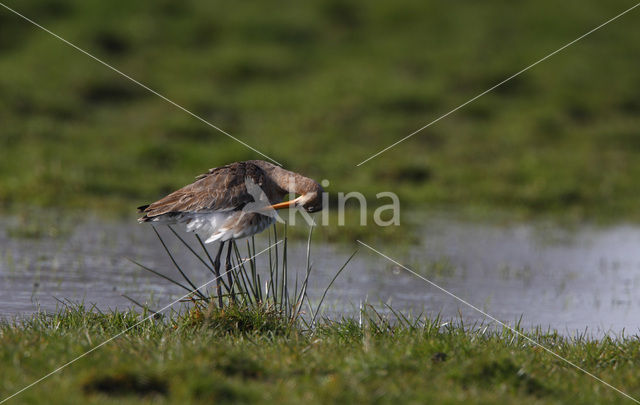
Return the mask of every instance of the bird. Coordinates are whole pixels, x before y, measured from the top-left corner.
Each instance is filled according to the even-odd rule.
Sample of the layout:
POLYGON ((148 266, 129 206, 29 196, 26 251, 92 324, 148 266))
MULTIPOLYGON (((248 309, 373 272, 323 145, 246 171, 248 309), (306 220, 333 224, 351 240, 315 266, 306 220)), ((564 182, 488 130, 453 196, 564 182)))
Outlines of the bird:
POLYGON ((213 263, 217 278, 219 277, 220 259, 225 243, 227 243, 226 269, 232 286, 232 280, 229 273, 232 244, 236 240, 260 233, 276 221, 275 211, 286 208, 298 208, 310 213, 323 210, 323 187, 312 179, 262 160, 250 160, 233 163, 210 169, 205 173, 197 176, 195 181, 150 204, 141 205, 137 210, 144 215, 137 220, 141 223, 174 224, 185 224, 187 232, 194 232, 203 238, 205 243, 221 242, 213 263), (294 193, 299 196, 287 201, 282 201, 286 195, 294 193))

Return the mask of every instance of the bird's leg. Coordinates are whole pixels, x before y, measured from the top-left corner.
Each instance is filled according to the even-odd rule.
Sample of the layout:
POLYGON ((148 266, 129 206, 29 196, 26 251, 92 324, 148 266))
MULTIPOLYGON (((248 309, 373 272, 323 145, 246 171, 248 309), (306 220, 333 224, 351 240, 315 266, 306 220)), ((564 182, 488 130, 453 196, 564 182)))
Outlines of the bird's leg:
POLYGON ((219 307, 222 308, 223 304, 221 284, 220 275, 220 259, 223 249, 225 241, 220 242, 220 246, 217 253, 213 263, 216 279, 216 290, 218 298, 219 307))
POLYGON ((231 252, 232 248, 233 240, 228 241, 227 251, 226 262, 226 266, 225 270, 227 274, 229 285, 230 295, 230 299, 232 302, 234 301, 233 288, 234 287, 233 282, 231 261, 231 252))

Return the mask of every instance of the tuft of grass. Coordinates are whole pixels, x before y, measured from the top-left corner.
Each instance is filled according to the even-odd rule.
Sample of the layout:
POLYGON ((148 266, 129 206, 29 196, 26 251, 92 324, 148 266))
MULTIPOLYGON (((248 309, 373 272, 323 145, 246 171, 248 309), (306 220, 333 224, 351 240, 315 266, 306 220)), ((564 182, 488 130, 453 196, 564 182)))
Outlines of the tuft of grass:
POLYGON ((196 306, 189 311, 186 317, 186 326, 207 328, 221 333, 258 334, 267 334, 276 336, 289 334, 295 327, 283 311, 273 306, 240 304, 232 303, 221 308, 216 305, 211 301, 206 307, 196 306))
POLYGON ((162 236, 155 227, 153 229, 163 248, 180 276, 181 280, 166 275, 133 260, 141 269, 148 271, 180 287, 188 293, 181 300, 192 304, 188 316, 193 325, 199 322, 216 329, 231 332, 269 331, 275 334, 287 333, 292 328, 304 325, 308 327, 313 325, 321 312, 323 303, 327 292, 357 252, 357 249, 337 271, 333 278, 323 293, 318 303, 312 303, 308 295, 308 287, 312 271, 311 254, 311 245, 313 226, 309 228, 306 249, 306 266, 302 269, 294 269, 294 274, 290 275, 288 256, 288 242, 286 226, 282 241, 278 237, 277 227, 275 224, 269 232, 268 247, 258 252, 254 236, 246 240, 246 249, 243 253, 234 240, 229 241, 224 249, 234 249, 228 254, 229 262, 225 264, 224 253, 218 268, 207 247, 196 234, 196 238, 203 253, 198 252, 169 225, 169 231, 180 241, 182 246, 197 258, 207 275, 214 276, 203 286, 197 286, 178 262, 162 236), (267 256, 269 260, 257 260, 260 255, 267 256))

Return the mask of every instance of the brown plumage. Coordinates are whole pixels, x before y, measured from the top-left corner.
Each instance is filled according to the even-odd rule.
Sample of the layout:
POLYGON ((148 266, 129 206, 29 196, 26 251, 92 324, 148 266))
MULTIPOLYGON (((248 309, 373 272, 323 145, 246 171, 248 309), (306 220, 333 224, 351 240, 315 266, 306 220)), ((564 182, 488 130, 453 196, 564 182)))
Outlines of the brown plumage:
POLYGON ((195 231, 205 238, 206 242, 223 241, 245 237, 262 231, 275 220, 272 209, 276 209, 297 206, 309 212, 322 210, 322 188, 318 183, 311 179, 261 160, 230 163, 225 166, 211 169, 206 173, 196 177, 196 181, 151 204, 138 207, 143 214, 139 222, 186 223, 188 231, 195 231), (256 190, 251 189, 253 184, 257 185, 266 198, 264 212, 257 210, 247 210, 248 204, 257 203, 256 190), (298 198, 283 203, 279 202, 289 193, 300 194, 298 198))

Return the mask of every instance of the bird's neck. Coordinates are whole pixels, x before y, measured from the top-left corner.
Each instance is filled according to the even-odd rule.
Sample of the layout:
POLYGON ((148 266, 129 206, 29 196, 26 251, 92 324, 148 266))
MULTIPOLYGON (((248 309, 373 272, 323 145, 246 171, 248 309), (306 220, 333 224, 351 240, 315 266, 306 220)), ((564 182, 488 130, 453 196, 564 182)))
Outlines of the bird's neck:
POLYGON ((265 171, 276 185, 282 190, 283 194, 290 193, 294 193, 299 195, 303 195, 308 193, 315 192, 319 194, 322 192, 322 188, 317 182, 310 178, 306 177, 294 172, 289 171, 280 167, 264 161, 253 161, 265 171))
POLYGON ((274 170, 272 178, 277 185, 283 190, 288 193, 293 193, 301 195, 316 191, 317 192, 320 187, 314 180, 296 173, 277 167, 274 170))

